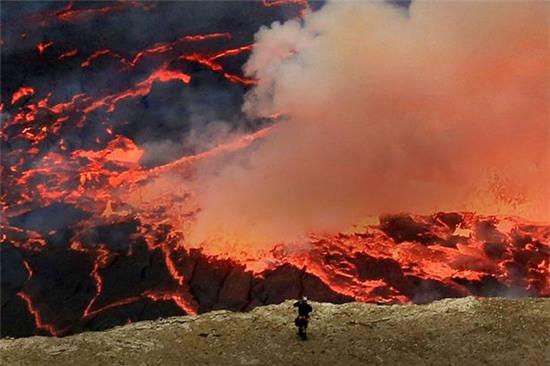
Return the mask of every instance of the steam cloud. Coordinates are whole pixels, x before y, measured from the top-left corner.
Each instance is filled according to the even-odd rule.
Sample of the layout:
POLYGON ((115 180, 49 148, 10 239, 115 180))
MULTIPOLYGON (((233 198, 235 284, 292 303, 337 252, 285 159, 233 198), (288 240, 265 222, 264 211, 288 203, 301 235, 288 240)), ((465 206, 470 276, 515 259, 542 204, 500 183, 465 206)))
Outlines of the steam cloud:
POLYGON ((539 220, 550 219, 549 190, 550 175, 549 124, 550 79, 548 23, 550 4, 542 2, 514 3, 458 2, 414 2, 408 12, 388 4, 363 2, 333 2, 307 17, 303 23, 292 21, 261 28, 256 35, 256 46, 245 68, 246 74, 259 78, 259 85, 248 93, 243 109, 250 117, 265 117, 281 111, 285 117, 261 143, 235 158, 211 161, 200 168, 198 198, 202 209, 191 234, 191 241, 197 243, 222 239, 256 244, 293 241, 310 232, 343 230, 366 216, 399 212, 428 213, 441 210, 468 210, 489 214, 513 214, 539 220))

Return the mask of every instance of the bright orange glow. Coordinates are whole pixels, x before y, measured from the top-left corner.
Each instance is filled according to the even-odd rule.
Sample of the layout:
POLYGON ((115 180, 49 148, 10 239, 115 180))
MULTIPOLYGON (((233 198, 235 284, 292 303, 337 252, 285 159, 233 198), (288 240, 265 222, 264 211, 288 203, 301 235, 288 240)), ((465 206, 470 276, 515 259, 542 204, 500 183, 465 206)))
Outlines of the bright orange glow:
POLYGON ((23 86, 20 88, 12 95, 11 104, 15 104, 16 103, 24 97, 33 95, 35 93, 35 89, 32 87, 27 87, 23 86))
POLYGON ((42 42, 38 44, 37 45, 36 47, 38 52, 40 56, 42 56, 46 49, 52 46, 53 45, 53 41, 49 41, 51 42, 42 42))

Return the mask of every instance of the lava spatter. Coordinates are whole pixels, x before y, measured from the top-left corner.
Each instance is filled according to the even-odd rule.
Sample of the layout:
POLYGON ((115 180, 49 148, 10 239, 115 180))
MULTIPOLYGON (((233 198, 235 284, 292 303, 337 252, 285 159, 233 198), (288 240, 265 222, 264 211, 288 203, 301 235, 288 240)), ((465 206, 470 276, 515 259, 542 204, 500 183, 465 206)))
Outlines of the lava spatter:
POLYGON ((52 46, 53 46, 54 42, 52 41, 46 41, 39 43, 36 47, 39 55, 42 56, 46 50, 47 49, 52 46))
POLYGON ((17 91, 13 93, 11 101, 11 105, 16 103, 24 97, 33 95, 35 93, 35 89, 32 87, 22 86, 22 87, 17 90, 17 91))

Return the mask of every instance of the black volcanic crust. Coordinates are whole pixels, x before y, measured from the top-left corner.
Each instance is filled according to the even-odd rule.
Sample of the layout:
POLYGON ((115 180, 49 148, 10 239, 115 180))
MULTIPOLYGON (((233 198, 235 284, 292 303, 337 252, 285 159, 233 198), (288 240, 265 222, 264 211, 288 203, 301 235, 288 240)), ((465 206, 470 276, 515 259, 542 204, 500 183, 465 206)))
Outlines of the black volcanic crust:
POLYGON ((10 365, 104 365, 109 364, 132 365, 321 365, 404 365, 408 366, 441 365, 486 365, 490 366, 545 365, 550 362, 550 299, 532 299, 512 300, 499 298, 481 299, 468 298, 437 301, 428 305, 398 306, 386 306, 352 303, 337 305, 311 302, 313 309, 308 330, 308 340, 304 342, 295 334, 293 321, 296 311, 290 301, 277 305, 259 307, 248 313, 214 312, 193 317, 176 317, 155 321, 143 321, 102 332, 86 333, 60 338, 35 337, 0 341, 3 362, 10 365))
MULTIPOLYGON (((37 328, 33 315, 28 311, 27 306, 17 293, 22 290, 32 298, 43 322, 53 325, 62 335, 89 330, 102 330, 130 322, 186 314, 171 301, 154 301, 144 297, 123 305, 114 307, 90 317, 84 317, 83 312, 96 293, 95 281, 90 274, 93 268, 93 259, 86 254, 62 248, 56 248, 37 253, 26 253, 22 250, 3 244, 0 248, 2 263, 2 304, 1 325, 2 337, 23 337, 35 334, 49 335, 47 330, 37 328), (35 271, 30 279, 26 281, 27 274, 23 262, 24 258, 35 271)), ((184 253, 182 273, 188 273, 186 282, 190 292, 199 305, 198 312, 202 313, 218 309, 227 309, 235 311, 246 311, 260 305, 279 303, 287 299, 306 295, 316 300, 337 303, 350 302, 353 298, 336 293, 319 279, 303 270, 290 265, 285 265, 256 277, 239 265, 231 261, 206 257, 196 250, 184 253)), ((178 291, 178 286, 168 272, 160 249, 149 251, 144 243, 132 243, 133 253, 129 257, 121 253, 101 273, 103 285, 101 295, 94 304, 94 308, 102 308, 123 299, 136 297, 150 289, 161 292, 178 291)))
MULTIPOLYGON (((159 245, 151 248, 139 232, 141 225, 137 220, 92 226, 80 235, 80 244, 76 246, 71 233, 47 235, 45 245, 36 247, 9 231, 0 247, 1 271, 1 337, 25 337, 35 335, 51 335, 62 336, 89 330, 103 330, 130 322, 187 314, 185 306, 181 306, 181 300, 186 299, 199 314, 217 310, 248 311, 262 305, 277 304, 287 300, 306 296, 315 301, 341 303, 354 301, 353 292, 326 282, 316 271, 284 262, 264 272, 255 274, 235 261, 206 256, 201 250, 180 248, 159 233, 159 245)), ((335 271, 349 268, 359 282, 379 281, 381 285, 373 288, 368 298, 391 299, 395 302, 410 301, 418 304, 427 303, 444 298, 457 298, 469 295, 490 296, 536 297, 543 293, 547 278, 530 273, 531 288, 522 286, 533 264, 543 263, 548 254, 544 252, 545 246, 519 231, 507 238, 495 229, 494 225, 480 219, 473 226, 476 237, 488 240, 479 246, 489 258, 500 259, 505 255, 509 259, 502 264, 517 278, 517 283, 510 285, 505 278, 496 277, 484 264, 454 261, 456 265, 479 270, 478 279, 468 279, 457 275, 448 280, 414 274, 395 258, 374 256, 364 252, 351 250, 340 244, 340 252, 323 252, 312 257, 319 263, 342 266, 335 271), (527 243, 536 250, 528 252, 524 248, 527 243)), ((382 218, 380 227, 388 236, 379 240, 392 240, 396 248, 407 243, 397 240, 419 232, 429 233, 428 218, 394 215, 382 218)), ((428 242, 416 234, 408 240, 416 239, 420 248, 437 246, 454 250, 441 239, 428 242)), ((452 214, 447 214, 443 225, 456 226, 456 220, 452 214)), ((32 212, 24 217, 34 217, 32 212)), ((460 261, 471 261, 465 257, 460 261)))
POLYGON ((46 236, 51 231, 55 231, 70 227, 79 221, 90 217, 90 214, 76 208, 73 205, 61 203, 54 203, 45 207, 40 207, 17 216, 12 217, 8 220, 11 225, 26 229, 36 231, 46 236))

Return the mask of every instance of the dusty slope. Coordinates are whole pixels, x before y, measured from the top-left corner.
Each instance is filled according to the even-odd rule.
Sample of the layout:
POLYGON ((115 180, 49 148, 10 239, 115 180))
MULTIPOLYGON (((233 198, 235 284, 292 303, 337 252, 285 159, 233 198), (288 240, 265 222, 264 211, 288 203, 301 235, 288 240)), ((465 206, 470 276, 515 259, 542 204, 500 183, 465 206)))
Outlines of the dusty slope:
POLYGON ((294 335, 292 302, 258 308, 248 313, 235 313, 219 311, 193 317, 177 317, 155 321, 141 322, 103 332, 85 333, 59 339, 40 337, 0 340, 0 347, 3 365, 287 365, 454 365, 550 365, 550 299, 526 299, 520 300, 465 298, 439 301, 428 305, 398 306, 382 306, 354 303, 339 305, 313 303, 314 309, 310 329, 310 339, 304 343, 294 335))

